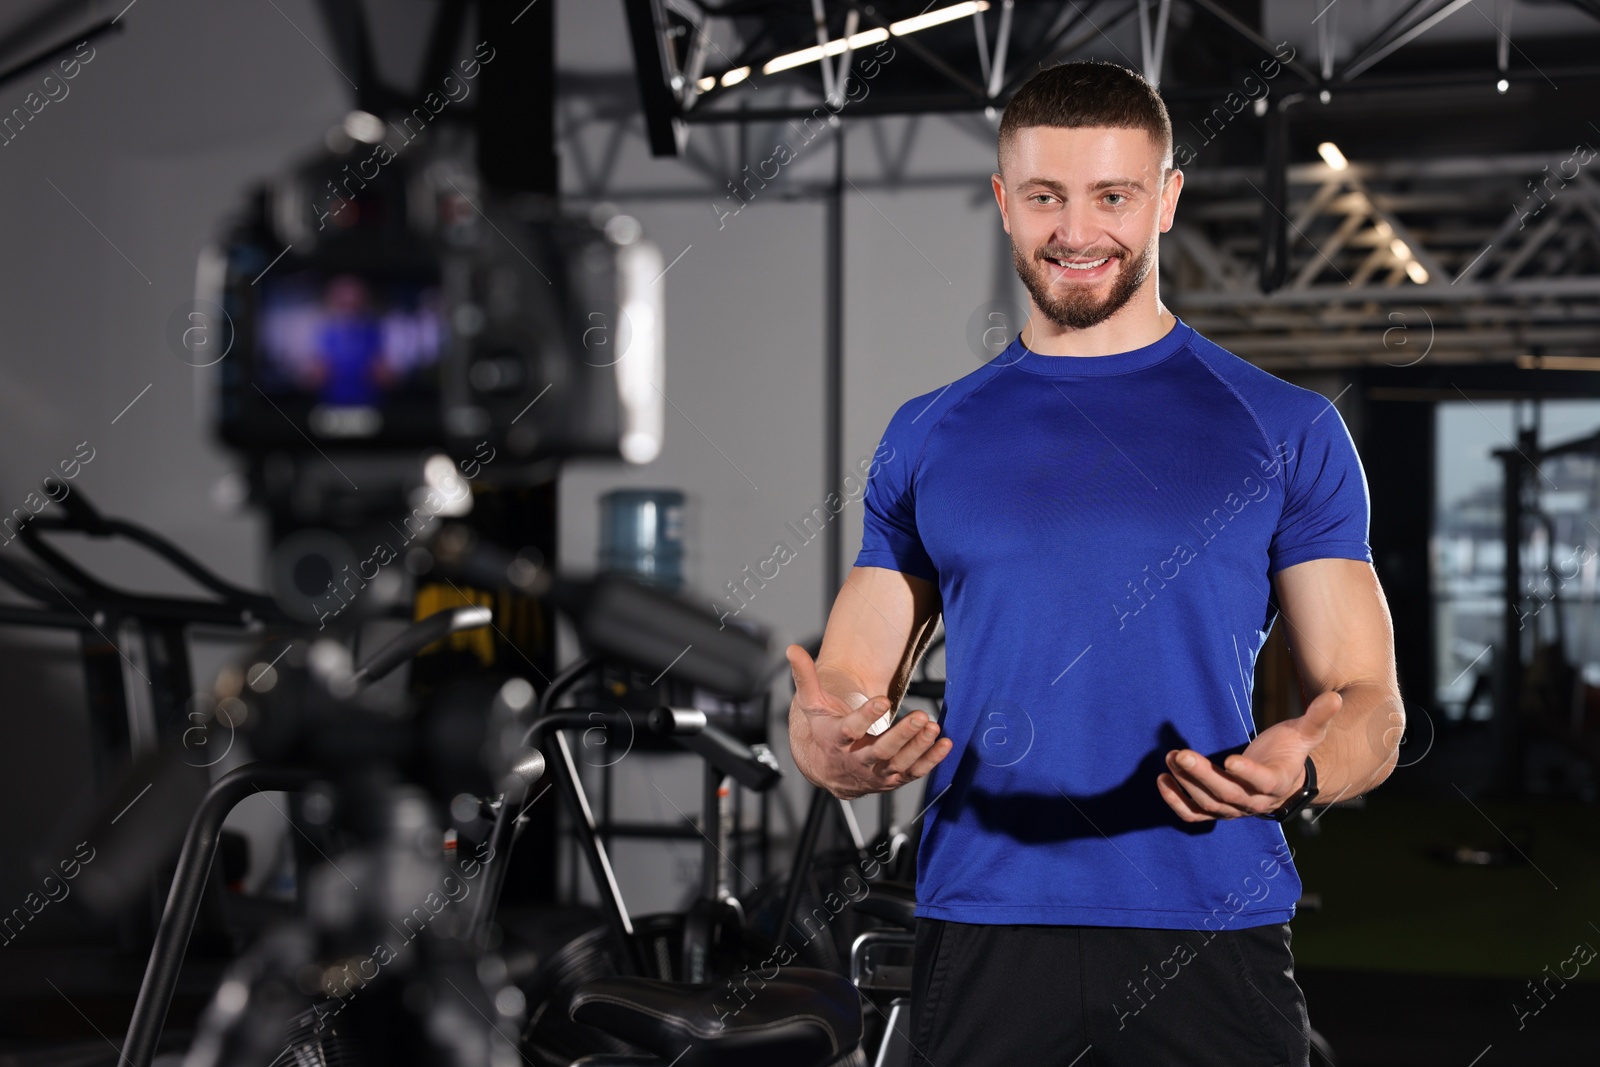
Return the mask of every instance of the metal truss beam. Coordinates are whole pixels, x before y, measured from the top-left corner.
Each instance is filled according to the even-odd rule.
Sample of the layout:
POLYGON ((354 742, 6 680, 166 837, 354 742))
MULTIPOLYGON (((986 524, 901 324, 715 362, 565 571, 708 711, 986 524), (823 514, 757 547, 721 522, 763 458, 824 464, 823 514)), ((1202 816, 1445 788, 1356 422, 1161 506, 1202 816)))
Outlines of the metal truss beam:
POLYGON ((1288 167, 1288 256, 1286 285, 1269 293, 1242 281, 1251 276, 1267 206, 1259 190, 1260 172, 1246 167, 1193 174, 1161 264, 1166 301, 1192 325, 1229 350, 1279 366, 1401 365, 1424 347, 1398 348, 1397 335, 1425 336, 1433 361, 1510 362, 1522 357, 1593 355, 1600 349, 1600 183, 1587 174, 1575 150, 1570 156, 1531 154, 1352 165, 1344 171, 1310 164, 1288 167))

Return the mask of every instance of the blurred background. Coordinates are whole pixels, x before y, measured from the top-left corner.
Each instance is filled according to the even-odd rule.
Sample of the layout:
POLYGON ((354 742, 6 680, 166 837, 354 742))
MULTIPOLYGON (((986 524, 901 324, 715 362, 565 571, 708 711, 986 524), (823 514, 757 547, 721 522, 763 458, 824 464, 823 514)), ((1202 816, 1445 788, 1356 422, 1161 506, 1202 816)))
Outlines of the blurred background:
MULTIPOLYGON (((513 426, 540 398, 486 358, 459 387, 502 396, 483 423, 445 426, 465 478, 477 436, 486 484, 470 519, 574 573, 630 572, 783 645, 815 643, 861 538, 859 473, 899 403, 972 372, 1014 338, 1027 307, 989 186, 999 111, 1040 64, 1092 56, 1126 64, 1157 84, 1170 111, 1184 186, 1175 225, 1161 240, 1161 299, 1218 345, 1331 400, 1357 441, 1372 498, 1371 548, 1393 617, 1408 727, 1397 773, 1371 797, 1319 811, 1287 829, 1307 891, 1293 926, 1298 979, 1336 1062, 1353 1066, 1594 1063, 1600 968, 1584 965, 1600 943, 1600 355, 1599 6, 1590 0, 1002 0, 864 5, 833 0, 514 0, 502 9, 443 0, 11 0, 0 13, 0 516, 0 565, 29 559, 21 528, 81 502, 164 535, 229 584, 266 591, 306 559, 290 503, 302 489, 332 513, 343 481, 387 478, 356 449, 381 391, 392 422, 476 325, 459 314, 459 279, 387 256, 365 285, 310 253, 331 226, 377 226, 351 173, 434 183, 438 227, 477 225, 481 254, 535 270, 565 254, 520 235, 477 196, 498 187, 546 198, 624 247, 654 246, 646 283, 662 292, 657 427, 645 415, 633 443, 530 462, 513 426), (382 348, 380 387, 314 363, 315 332, 366 308, 339 344, 382 348), (252 386, 227 356, 236 333, 259 341, 252 386), (228 318, 223 293, 256 293, 249 323, 228 318)), ((0 909, 23 902, 121 772, 165 730, 158 702, 211 693, 204 766, 214 779, 252 756, 214 700, 261 634, 230 621, 77 610, 28 576, 1 572, 0 685, 8 711, 0 761, 0 909), (45 626, 21 613, 42 600, 60 617, 45 626)), ((52 1041, 118 1047, 164 893, 154 890, 127 915, 90 920, 54 904, 3 932, 0 1062, 33 1062, 52 1041)), ((704 893, 715 790, 695 753, 640 748, 579 759, 622 896, 638 915, 686 909, 704 893)), ((783 874, 816 803, 787 755, 787 669, 743 702, 700 691, 675 697, 715 711, 788 772, 775 790, 733 789, 728 859, 747 901, 783 874)), ((299 871, 290 794, 264 790, 229 815, 222 858, 230 897, 290 901, 299 871)), ((515 667, 553 674, 579 647, 572 623, 549 612, 490 636, 459 634, 431 649, 437 675, 515 667)), ((594 907, 602 900, 566 812, 551 803, 510 903, 594 907)), ((194 577, 137 545, 66 529, 50 541, 108 585, 161 597, 197 596, 194 577)), ((916 818, 923 801, 916 787, 821 817, 823 845, 859 846, 916 818)), ((1255 703, 1261 725, 1299 713, 1300 691, 1278 632, 1258 658, 1255 703)), ((230 943, 196 939, 168 1030, 192 1028, 230 943)), ((435 608, 500 602, 401 573, 392 598, 435 608)), ((660 703, 651 679, 620 670, 604 682, 619 702, 660 703)), ((936 643, 909 704, 937 710, 944 661, 936 643)), ((369 648, 403 625, 408 608, 359 639, 369 648)), ((543 401, 580 414, 589 400, 577 391, 543 401)), ((623 346, 621 321, 600 320, 600 342, 623 346)))

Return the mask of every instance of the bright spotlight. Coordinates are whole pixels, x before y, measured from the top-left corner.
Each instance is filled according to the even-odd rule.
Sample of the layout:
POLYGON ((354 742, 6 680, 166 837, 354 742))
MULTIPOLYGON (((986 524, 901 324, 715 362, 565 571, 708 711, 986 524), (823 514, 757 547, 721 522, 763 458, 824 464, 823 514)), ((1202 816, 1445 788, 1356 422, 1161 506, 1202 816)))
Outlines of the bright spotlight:
POLYGON ((361 110, 353 110, 344 117, 343 126, 345 133, 354 140, 370 144, 377 144, 385 138, 386 130, 384 122, 375 115, 361 110))

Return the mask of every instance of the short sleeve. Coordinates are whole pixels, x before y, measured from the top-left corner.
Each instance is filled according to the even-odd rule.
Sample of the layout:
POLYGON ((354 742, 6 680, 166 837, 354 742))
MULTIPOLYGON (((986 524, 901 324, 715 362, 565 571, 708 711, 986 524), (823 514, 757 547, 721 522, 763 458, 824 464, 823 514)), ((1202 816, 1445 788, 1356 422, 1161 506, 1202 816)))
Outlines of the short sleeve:
POLYGON ((1364 470, 1348 430, 1337 410, 1324 399, 1319 413, 1313 416, 1298 439, 1299 449, 1292 454, 1280 447, 1286 477, 1284 505, 1269 550, 1269 575, 1298 563, 1321 558, 1346 558, 1371 562, 1372 556, 1368 540, 1370 505, 1364 470))
POLYGON ((854 565, 860 567, 880 567, 899 571, 934 583, 938 583, 938 572, 923 544, 916 521, 914 473, 921 439, 908 432, 909 423, 903 407, 891 421, 866 471, 862 546, 854 565))

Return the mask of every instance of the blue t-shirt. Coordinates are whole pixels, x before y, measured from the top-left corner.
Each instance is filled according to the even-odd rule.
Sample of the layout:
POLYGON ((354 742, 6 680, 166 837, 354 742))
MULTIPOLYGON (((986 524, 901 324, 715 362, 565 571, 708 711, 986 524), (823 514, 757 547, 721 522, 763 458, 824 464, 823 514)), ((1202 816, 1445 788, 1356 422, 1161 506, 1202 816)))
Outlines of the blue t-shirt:
POLYGON ((928 809, 918 860, 917 915, 969 923, 1079 924, 1216 930, 1288 921, 1302 889, 1279 824, 1256 817, 1184 824, 1155 787, 1167 751, 1185 746, 1213 757, 1243 748, 1255 733, 1251 713, 1254 662, 1277 616, 1269 576, 1288 566, 1325 556, 1369 561, 1367 482, 1347 428, 1327 398, 1267 373, 1210 342, 1180 320, 1161 340, 1131 351, 1096 357, 1049 356, 1029 351, 1018 339, 980 370, 901 406, 890 421, 864 499, 864 537, 855 566, 890 568, 937 584, 942 596, 947 682, 944 734, 955 747, 927 778, 928 809))

